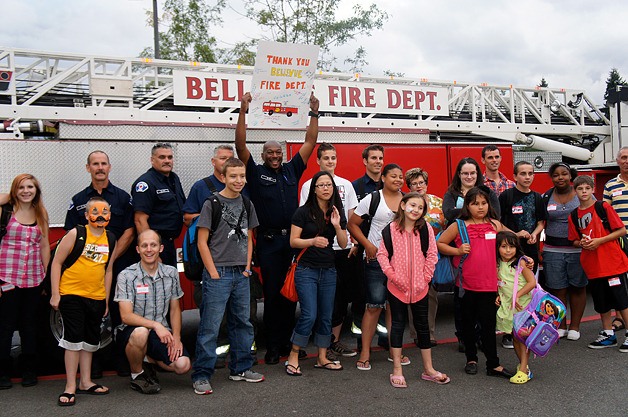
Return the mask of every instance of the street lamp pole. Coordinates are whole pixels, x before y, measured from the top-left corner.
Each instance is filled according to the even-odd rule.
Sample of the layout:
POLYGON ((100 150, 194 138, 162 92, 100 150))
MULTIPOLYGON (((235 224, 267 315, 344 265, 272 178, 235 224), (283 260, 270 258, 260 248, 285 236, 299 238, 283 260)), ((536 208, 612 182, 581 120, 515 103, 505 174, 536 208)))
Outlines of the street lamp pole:
POLYGON ((157 0, 153 0, 153 17, 154 39, 154 47, 155 59, 160 59, 159 40, 158 17, 157 0))

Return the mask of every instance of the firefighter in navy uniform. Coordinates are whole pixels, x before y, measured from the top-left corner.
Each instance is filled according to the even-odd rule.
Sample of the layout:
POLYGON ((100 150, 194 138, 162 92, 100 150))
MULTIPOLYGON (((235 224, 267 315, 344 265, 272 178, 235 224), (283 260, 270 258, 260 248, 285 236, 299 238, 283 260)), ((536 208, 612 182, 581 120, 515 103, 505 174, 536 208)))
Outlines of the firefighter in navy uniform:
MULTIPOLYGON (((314 149, 318 135, 318 113, 319 101, 312 95, 310 101, 310 120, 304 143, 297 154, 288 162, 284 163, 281 145, 275 141, 265 142, 261 156, 263 164, 256 164, 246 144, 246 134, 245 115, 251 100, 251 93, 246 93, 242 98, 236 131, 235 141, 238 158, 246 164, 246 175, 250 196, 256 210, 260 224, 257 230, 257 256, 262 273, 264 292, 264 325, 266 333, 267 352, 264 359, 267 364, 277 364, 281 356, 287 356, 291 347, 290 337, 294 328, 296 304, 283 297, 280 292, 294 252, 288 243, 292 217, 298 206, 299 181, 306 168, 306 164, 314 149)), ((301 351, 300 357, 306 353, 301 351)))
POLYGON ((177 261, 174 240, 180 235, 183 224, 183 208, 186 198, 179 178, 173 171, 174 156, 172 146, 166 143, 158 143, 152 147, 151 156, 151 168, 136 180, 132 186, 132 192, 134 211, 134 220, 138 235, 149 228, 160 233, 164 247, 161 257, 162 263, 177 267, 177 261))

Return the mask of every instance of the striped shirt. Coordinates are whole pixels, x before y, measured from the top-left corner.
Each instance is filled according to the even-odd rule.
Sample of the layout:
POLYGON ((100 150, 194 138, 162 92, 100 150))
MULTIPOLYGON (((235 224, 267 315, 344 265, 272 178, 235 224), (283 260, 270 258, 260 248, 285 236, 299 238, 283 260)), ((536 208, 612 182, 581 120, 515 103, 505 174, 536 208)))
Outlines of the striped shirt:
POLYGON ((618 214, 626 227, 628 227, 628 183, 622 179, 619 174, 617 177, 610 180, 605 184, 603 192, 603 200, 612 206, 618 214))
MULTIPOLYGON (((132 302, 134 314, 159 323, 170 329, 166 317, 169 311, 170 300, 180 299, 183 295, 179 280, 179 275, 177 269, 171 266, 160 263, 155 276, 151 277, 141 266, 141 261, 123 270, 118 276, 114 300, 115 302, 128 301, 132 302)), ((126 325, 122 324, 117 328, 121 331, 126 325)))
POLYGON ((12 215, 7 226, 7 232, 0 245, 0 281, 13 285, 20 288, 31 288, 36 287, 41 284, 45 276, 41 253, 41 245, 42 235, 41 231, 37 225, 23 225, 16 220, 14 215, 12 215))

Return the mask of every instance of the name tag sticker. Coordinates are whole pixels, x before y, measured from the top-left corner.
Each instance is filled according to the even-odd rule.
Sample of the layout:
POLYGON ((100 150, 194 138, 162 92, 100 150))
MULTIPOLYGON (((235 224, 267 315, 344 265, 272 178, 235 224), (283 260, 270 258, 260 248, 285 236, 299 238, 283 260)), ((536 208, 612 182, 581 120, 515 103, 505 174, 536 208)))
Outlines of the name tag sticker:
POLYGON ((521 206, 513 206, 512 209, 512 214, 522 214, 523 212, 523 207, 521 206))
POLYGON ((15 287, 15 286, 9 283, 5 283, 0 286, 2 292, 7 292, 14 289, 15 287))
POLYGON ((557 209, 557 205, 555 204, 549 204, 547 208, 548 211, 556 211, 557 209))
POLYGON ((485 239, 488 240, 495 240, 496 238, 496 233, 490 232, 489 232, 485 234, 485 239))
POLYGON ((137 294, 148 294, 149 292, 149 288, 148 284, 143 284, 145 285, 139 284, 136 286, 136 290, 137 294))
POLYGON ((109 253, 109 246, 107 245, 97 245, 95 249, 96 252, 99 253, 109 253))
POLYGON ((618 286, 622 283, 621 282, 619 277, 616 277, 608 279, 609 286, 613 287, 614 286, 618 286))
POLYGON ((440 219, 440 214, 436 213, 431 213, 430 212, 429 217, 435 219, 440 219))
POLYGON ((621 190, 619 191, 614 191, 612 194, 613 197, 621 196, 624 193, 621 190))

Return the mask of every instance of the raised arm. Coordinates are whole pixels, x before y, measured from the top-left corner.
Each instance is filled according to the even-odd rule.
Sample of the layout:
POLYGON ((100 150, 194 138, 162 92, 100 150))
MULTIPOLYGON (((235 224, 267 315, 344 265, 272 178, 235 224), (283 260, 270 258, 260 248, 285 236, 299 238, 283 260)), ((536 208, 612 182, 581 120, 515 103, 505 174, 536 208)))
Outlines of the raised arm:
MULTIPOLYGON (((306 133, 304 145, 299 149, 299 153, 304 163, 308 163, 307 162, 313 151, 317 141, 318 135, 318 117, 310 117, 309 125, 306 133)), ((312 112, 318 115, 319 101, 312 92, 310 99, 310 108, 312 112)))
POLYGON ((251 95, 248 91, 242 97, 235 134, 235 145, 238 158, 246 165, 251 155, 246 143, 246 113, 249 108, 249 105, 252 99, 251 95))

